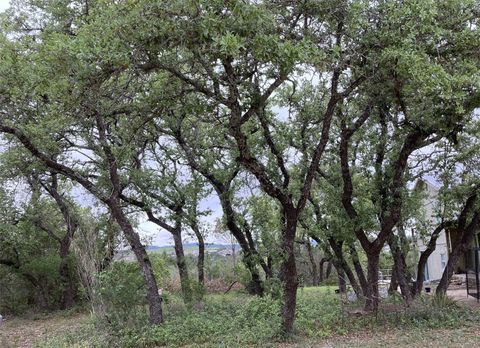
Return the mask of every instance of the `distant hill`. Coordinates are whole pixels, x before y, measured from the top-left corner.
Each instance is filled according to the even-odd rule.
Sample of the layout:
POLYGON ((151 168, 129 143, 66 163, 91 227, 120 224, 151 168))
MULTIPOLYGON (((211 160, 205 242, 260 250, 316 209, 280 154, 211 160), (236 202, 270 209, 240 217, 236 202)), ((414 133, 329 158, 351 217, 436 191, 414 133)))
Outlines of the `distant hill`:
MULTIPOLYGON (((211 254, 216 254, 224 256, 228 256, 231 254, 232 246, 231 244, 209 243, 205 243, 205 252, 211 254)), ((160 253, 165 252, 166 254, 173 255, 175 254, 173 245, 158 246, 156 245, 150 245, 146 247, 146 251, 153 253, 160 253)), ((116 253, 115 258, 117 260, 128 260, 133 261, 135 258, 133 252, 129 249, 124 249, 126 250, 121 250, 116 253)), ((185 243, 183 244, 185 255, 198 255, 198 243, 192 242, 190 243, 185 243)), ((240 248, 238 244, 234 245, 236 252, 239 252, 240 248)))
MULTIPOLYGON (((233 245, 229 244, 209 243, 205 243, 205 249, 224 249, 226 248, 231 249, 233 245)), ((164 249, 173 249, 175 245, 169 245, 161 246, 151 245, 146 247, 147 252, 148 251, 154 251, 164 249)), ((184 243, 183 245, 184 249, 196 248, 198 247, 198 243, 192 242, 190 243, 184 243)), ((235 249, 239 251, 239 245, 235 243, 235 249)))

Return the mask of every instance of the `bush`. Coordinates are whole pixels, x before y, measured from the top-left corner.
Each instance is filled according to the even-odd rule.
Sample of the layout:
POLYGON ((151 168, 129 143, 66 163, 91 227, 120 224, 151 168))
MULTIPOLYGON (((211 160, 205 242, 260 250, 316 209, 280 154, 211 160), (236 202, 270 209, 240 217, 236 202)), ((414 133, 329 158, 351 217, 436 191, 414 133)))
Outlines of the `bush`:
POLYGON ((105 321, 116 329, 125 326, 140 326, 145 324, 147 318, 145 308, 146 303, 145 299, 146 293, 142 277, 137 263, 120 261, 112 263, 111 267, 98 275, 98 287, 97 292, 101 300, 102 308, 98 312, 100 315, 99 322, 105 321))

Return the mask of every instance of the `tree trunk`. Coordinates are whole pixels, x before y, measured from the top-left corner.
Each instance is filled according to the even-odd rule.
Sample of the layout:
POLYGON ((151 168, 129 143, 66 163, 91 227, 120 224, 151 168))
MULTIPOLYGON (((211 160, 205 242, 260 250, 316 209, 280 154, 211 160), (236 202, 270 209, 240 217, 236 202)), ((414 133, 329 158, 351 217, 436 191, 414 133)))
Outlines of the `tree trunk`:
POLYGON ((319 284, 317 267, 315 259, 310 242, 310 238, 307 238, 306 242, 306 247, 309 258, 309 259, 311 266, 312 283, 314 286, 318 286, 319 284))
POLYGON ((342 247, 343 242, 337 241, 336 242, 333 238, 329 238, 329 243, 331 247, 334 252, 334 258, 335 266, 337 270, 341 269, 343 274, 343 278, 348 277, 350 283, 354 291, 358 298, 362 297, 362 291, 350 267, 346 261, 343 254, 342 247))
POLYGON ((446 266, 442 275, 442 277, 436 289, 436 295, 445 295, 452 276, 454 272, 456 266, 458 262, 467 249, 467 245, 462 243, 458 243, 452 251, 450 255, 446 266))
POLYGON ((197 266, 198 276, 198 282, 203 285, 204 285, 204 270, 205 250, 205 245, 203 236, 199 233, 195 232, 198 242, 198 254, 197 266))
POLYGON ((395 264, 392 268, 392 273, 390 285, 388 291, 389 295, 393 295, 397 290, 398 287, 398 283, 396 273, 396 268, 395 264))
POLYGON ((248 284, 247 287, 248 292, 252 295, 261 296, 263 296, 264 289, 263 287, 263 283, 258 272, 258 271, 255 270, 255 272, 251 272, 251 276, 252 278, 248 284))
POLYGON ((350 244, 349 249, 351 254, 352 262, 360 284, 362 291, 362 293, 365 293, 367 288, 367 282, 363 268, 360 263, 358 254, 354 244, 352 244, 354 243, 350 244))
POLYGON ((394 261, 394 265, 396 280, 400 286, 401 291, 404 302, 407 307, 411 305, 412 299, 411 290, 407 273, 405 257, 399 245, 398 244, 398 240, 396 236, 392 235, 389 239, 389 245, 393 255, 394 261))
POLYGON ((326 271, 326 276, 325 276, 327 280, 330 277, 333 265, 332 261, 330 260, 328 260, 326 271))
POLYGON ((339 292, 342 293, 346 293, 346 284, 345 273, 342 267, 341 266, 337 266, 339 267, 336 267, 338 278, 338 282, 339 292))
POLYGON ((379 255, 380 251, 374 251, 366 255, 368 256, 367 276, 367 292, 365 295, 366 300, 365 303, 365 311, 375 311, 378 309, 379 301, 378 280, 379 264, 379 255))
POLYGON ((328 259, 324 258, 322 258, 319 264, 319 283, 322 283, 324 280, 324 263, 329 261, 328 259))
POLYGON ((140 266, 147 292, 146 297, 149 308, 149 319, 152 324, 159 324, 163 322, 162 304, 162 300, 159 294, 158 287, 150 260, 145 248, 142 244, 138 235, 134 230, 130 222, 125 215, 118 200, 112 199, 114 200, 109 202, 109 207, 113 216, 122 230, 127 240, 133 251, 140 266))
POLYGON ((76 289, 76 284, 75 279, 73 273, 70 268, 69 260, 68 260, 70 244, 72 239, 68 238, 67 239, 63 239, 60 245, 60 261, 59 272, 62 283, 63 289, 61 303, 61 309, 67 309, 73 307, 75 303, 76 289))
POLYGON ((183 298, 186 303, 190 303, 192 300, 192 295, 191 291, 188 271, 188 267, 186 262, 183 248, 183 244, 181 234, 181 227, 177 226, 175 233, 172 233, 174 241, 174 246, 176 257, 176 261, 179 272, 181 286, 183 298))
POLYGON ((285 335, 291 334, 293 330, 293 324, 295 315, 296 303, 296 296, 298 285, 297 273, 294 250, 294 242, 296 231, 296 216, 296 212, 286 212, 285 231, 283 236, 282 251, 284 256, 284 260, 281 266, 281 274, 284 285, 284 304, 282 314, 282 329, 285 335))
POLYGON ((251 281, 247 287, 248 292, 252 295, 263 296, 263 283, 260 277, 257 267, 257 261, 258 259, 256 250, 251 248, 244 233, 237 224, 235 219, 235 215, 230 198, 230 192, 224 188, 219 188, 218 186, 214 186, 220 199, 227 227, 239 244, 243 252, 243 262, 250 273, 251 277, 251 281))

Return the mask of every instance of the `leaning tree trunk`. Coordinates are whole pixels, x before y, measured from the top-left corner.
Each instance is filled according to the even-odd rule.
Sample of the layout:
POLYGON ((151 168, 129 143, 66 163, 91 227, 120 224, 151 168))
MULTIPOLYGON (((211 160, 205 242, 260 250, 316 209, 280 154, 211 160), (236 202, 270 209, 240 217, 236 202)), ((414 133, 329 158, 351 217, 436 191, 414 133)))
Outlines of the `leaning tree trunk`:
POLYGON ((192 299, 192 295, 189 278, 188 269, 184 253, 183 244, 181 234, 181 227, 177 225, 176 230, 173 234, 172 232, 174 242, 174 246, 176 257, 176 261, 179 272, 181 286, 183 298, 186 303, 190 303, 192 299))
POLYGON ((362 290, 362 294, 366 292, 367 290, 367 282, 364 271, 359 259, 358 253, 356 249, 354 244, 352 242, 349 247, 350 252, 353 265, 360 285, 362 290))
POLYGON ((431 236, 426 248, 421 254, 418 262, 417 269, 417 274, 415 283, 412 289, 412 296, 414 297, 422 292, 423 288, 425 272, 425 267, 427 263, 429 256, 435 251, 436 247, 436 242, 440 234, 447 224, 447 223, 442 222, 434 231, 431 236))
POLYGON ((118 200, 113 199, 109 203, 109 207, 113 216, 122 230, 140 266, 146 288, 146 297, 149 308, 149 319, 152 324, 158 324, 163 323, 162 300, 159 294, 158 288, 153 269, 148 255, 140 240, 139 235, 134 230, 132 225, 123 212, 118 200))
POLYGON ((436 289, 436 296, 441 295, 439 296, 445 295, 452 276, 453 276, 454 270, 460 259, 465 252, 467 248, 467 244, 460 243, 455 246, 450 255, 446 266, 443 273, 440 281, 436 289))
POLYGON ((436 290, 436 295, 445 295, 452 276, 453 276, 454 270, 458 263, 461 257, 465 252, 467 250, 468 246, 473 239, 476 233, 480 227, 480 211, 475 211, 471 221, 466 228, 461 229, 461 237, 459 242, 453 249, 450 255, 446 266, 436 290))

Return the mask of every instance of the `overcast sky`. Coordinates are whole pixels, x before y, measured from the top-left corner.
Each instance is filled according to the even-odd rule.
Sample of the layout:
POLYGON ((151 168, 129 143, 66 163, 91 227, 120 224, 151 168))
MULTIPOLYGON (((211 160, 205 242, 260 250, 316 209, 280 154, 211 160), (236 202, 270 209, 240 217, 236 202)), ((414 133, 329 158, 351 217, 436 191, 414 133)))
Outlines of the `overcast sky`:
POLYGON ((5 10, 8 6, 9 4, 9 0, 0 0, 0 11, 1 11, 5 10))

